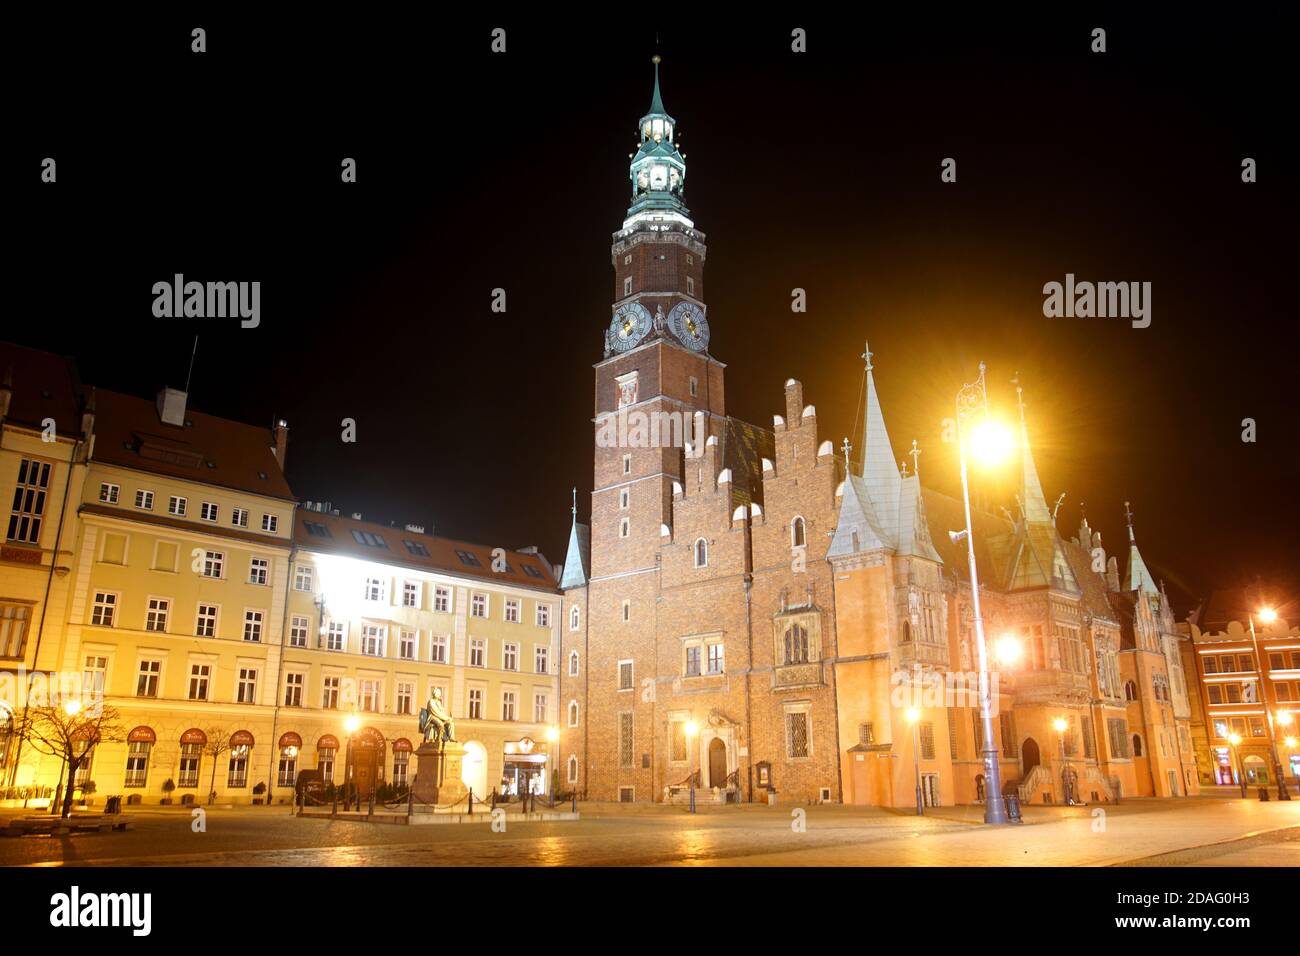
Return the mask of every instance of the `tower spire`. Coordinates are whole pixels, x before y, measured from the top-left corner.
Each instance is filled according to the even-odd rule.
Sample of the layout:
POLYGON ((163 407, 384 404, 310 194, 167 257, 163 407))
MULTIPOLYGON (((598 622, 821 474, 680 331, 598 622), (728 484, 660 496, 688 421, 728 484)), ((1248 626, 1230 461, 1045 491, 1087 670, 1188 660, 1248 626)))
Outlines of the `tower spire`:
POLYGON ((1158 594, 1159 592, 1148 570, 1137 546, 1133 524, 1133 517, 1130 506, 1130 502, 1125 501, 1125 512, 1130 548, 1128 576, 1128 590, 1141 590, 1150 594, 1158 594))
POLYGON ((1022 442, 1022 472, 1019 499, 1023 516, 1027 522, 1052 524, 1055 518, 1048 508, 1036 468, 1028 438, 1023 391, 1017 372, 1011 382, 1016 386, 1017 404, 1019 410, 1022 442))
POLYGON ((661 115, 667 115, 663 103, 661 95, 659 77, 659 65, 661 61, 661 57, 657 53, 650 59, 654 66, 654 82, 651 106, 648 115, 660 114, 661 115))
POLYGON ((865 341, 862 356, 865 363, 865 401, 864 405, 862 475, 871 504, 884 527, 891 530, 896 530, 901 488, 901 477, 886 427, 880 402, 874 382, 873 353, 865 341))

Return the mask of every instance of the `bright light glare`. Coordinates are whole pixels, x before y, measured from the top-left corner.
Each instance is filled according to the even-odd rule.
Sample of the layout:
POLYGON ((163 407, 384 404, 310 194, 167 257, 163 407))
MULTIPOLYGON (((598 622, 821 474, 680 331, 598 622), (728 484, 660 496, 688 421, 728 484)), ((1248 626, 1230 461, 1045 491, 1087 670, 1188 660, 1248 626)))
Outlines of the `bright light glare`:
POLYGON ((553 742, 559 739, 559 730, 554 726, 549 726, 546 731, 546 741, 553 742))
POLYGON ((1069 725, 1064 718, 1056 718, 1053 722, 1054 729, 1059 733, 1064 733, 1069 725))
POLYGON ((695 737, 698 732, 698 725, 694 720, 686 722, 684 729, 687 736, 692 738, 695 737))
POLYGON ((1296 749, 1297 745, 1297 738, 1293 736, 1289 736, 1284 739, 1285 746, 1289 749, 1296 749))
POLYGON ((353 733, 360 727, 361 721, 356 715, 351 715, 346 718, 344 724, 345 728, 349 734, 353 733))
POLYGON ((75 716, 82 710, 82 705, 80 701, 75 699, 70 699, 65 702, 64 708, 66 713, 70 716, 75 716))
POLYGON ((914 724, 921 718, 920 710, 916 708, 908 708, 905 713, 906 718, 909 723, 914 724))
POLYGON ((995 647, 995 654, 999 662, 1004 665, 1013 665, 1020 660, 1023 650, 1020 640, 1011 635, 1004 635, 997 640, 995 647))
POLYGON ((1260 621, 1267 624, 1272 623, 1277 619, 1277 612, 1271 608, 1264 608, 1259 611, 1259 617, 1260 621))
POLYGON ((1235 747, 1241 743, 1242 739, 1240 735, 1234 733, 1229 735, 1228 739, 1231 745, 1235 747))
POLYGON ((1277 721, 1284 726, 1288 726, 1293 722, 1294 718, 1292 713, 1288 711, 1282 711, 1277 713, 1277 721))
POLYGON ((995 419, 987 418, 978 423, 971 432, 968 444, 972 455, 977 462, 986 466, 998 465, 1009 458, 1014 444, 1011 430, 995 419))

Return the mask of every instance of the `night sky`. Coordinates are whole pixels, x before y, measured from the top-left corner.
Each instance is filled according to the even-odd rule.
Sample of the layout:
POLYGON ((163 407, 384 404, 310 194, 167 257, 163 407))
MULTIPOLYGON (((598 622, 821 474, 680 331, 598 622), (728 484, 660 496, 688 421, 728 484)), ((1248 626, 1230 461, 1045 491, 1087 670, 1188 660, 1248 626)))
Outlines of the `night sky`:
MULTIPOLYGON (((687 157, 686 201, 710 248, 704 278, 714 356, 727 365, 728 412, 769 428, 788 376, 800 378, 826 439, 853 435, 866 338, 897 457, 919 439, 923 483, 959 495, 955 457, 938 437, 957 390, 986 360, 993 403, 1015 417, 1014 373, 1020 372, 1038 467, 1049 503, 1066 491, 1058 526, 1073 536, 1082 503, 1112 551, 1124 542, 1123 501, 1131 499, 1144 558, 1183 612, 1210 589, 1259 581, 1283 603, 1300 595, 1295 322, 1296 175, 1284 138, 1294 116, 1292 62, 1281 26, 1253 12, 1250 29, 1216 21, 1184 27, 1097 17, 844 22, 828 18, 714 23, 693 7, 656 22, 606 14, 593 25, 565 21, 345 19, 290 24, 212 19, 35 23, 11 37, 30 66, 9 130, 10 295, 3 337, 76 357, 86 382, 143 395, 184 384, 196 333, 191 408, 255 423, 290 421, 289 480, 297 493, 379 521, 413 522, 493 546, 535 545, 562 561, 573 484, 585 518, 592 475, 592 364, 600 360, 614 290, 608 247, 629 203, 628 156, 652 90, 651 54, 662 54, 662 92, 687 157), (178 272, 198 281, 262 281, 262 326, 244 331, 235 320, 155 319, 150 287, 178 272), (1042 285, 1070 272, 1080 280, 1152 282, 1152 326, 1134 330, 1126 319, 1044 318, 1042 285), (1088 52, 1092 27, 1107 27, 1108 53, 1088 52), (208 28, 208 53, 190 53, 191 27, 208 28), (58 160, 58 184, 38 182, 43 156, 58 160), (790 29, 807 28, 809 53, 790 53, 790 29), (358 160, 358 184, 338 181, 343 156, 358 160), (958 183, 940 183, 942 158, 957 159, 958 183), (494 26, 507 29, 507 54, 489 52, 494 26), (1240 182, 1244 156, 1258 160, 1258 183, 1240 182), (340 442, 342 418, 357 420, 358 443, 340 442), (807 290, 808 313, 791 314, 794 287, 807 290), (495 287, 507 290, 508 312, 489 311, 495 287), (1258 442, 1241 442, 1244 417, 1257 420, 1258 442)), ((1010 489, 980 479, 990 500, 1010 489)))

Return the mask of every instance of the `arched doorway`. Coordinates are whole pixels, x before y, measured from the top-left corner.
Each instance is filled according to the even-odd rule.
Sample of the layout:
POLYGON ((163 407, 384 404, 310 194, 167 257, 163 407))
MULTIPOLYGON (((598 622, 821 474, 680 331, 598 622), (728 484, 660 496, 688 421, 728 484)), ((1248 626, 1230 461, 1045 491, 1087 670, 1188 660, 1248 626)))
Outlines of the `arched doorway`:
POLYGON ((1026 778, 1031 770, 1040 764, 1041 759, 1039 746, 1034 738, 1028 736, 1022 745, 1022 773, 1026 778))
POLYGON ((354 735, 352 745, 352 780, 357 796, 364 801, 383 779, 383 772, 386 744, 382 733, 371 727, 366 727, 354 735))
POLYGON ((721 788, 725 786, 728 773, 727 768, 727 755, 726 746, 721 738, 715 737, 710 742, 708 748, 709 786, 721 788))
POLYGON ((488 792, 487 769, 487 753, 485 747, 477 741, 469 741, 464 744, 465 750, 461 774, 463 783, 478 797, 486 798, 488 792))

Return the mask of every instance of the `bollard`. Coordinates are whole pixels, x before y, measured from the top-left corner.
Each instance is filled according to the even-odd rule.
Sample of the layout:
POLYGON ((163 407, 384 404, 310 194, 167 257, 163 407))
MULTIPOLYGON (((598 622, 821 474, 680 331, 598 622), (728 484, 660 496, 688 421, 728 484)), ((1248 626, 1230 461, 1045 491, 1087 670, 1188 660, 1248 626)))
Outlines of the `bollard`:
POLYGON ((572 795, 571 812, 576 813, 576 788, 572 795))
POLYGON ((336 786, 333 791, 333 795, 332 816, 337 817, 338 811, 338 790, 336 786))
POLYGON ((473 807, 474 797, 472 788, 468 788, 468 815, 473 815, 473 807))
POLYGON ((371 819, 373 816, 375 804, 375 791, 373 790, 370 792, 367 809, 367 819, 371 819))
POLYGON ((407 813, 408 821, 413 816, 414 798, 413 789, 408 791, 408 801, 407 813))

